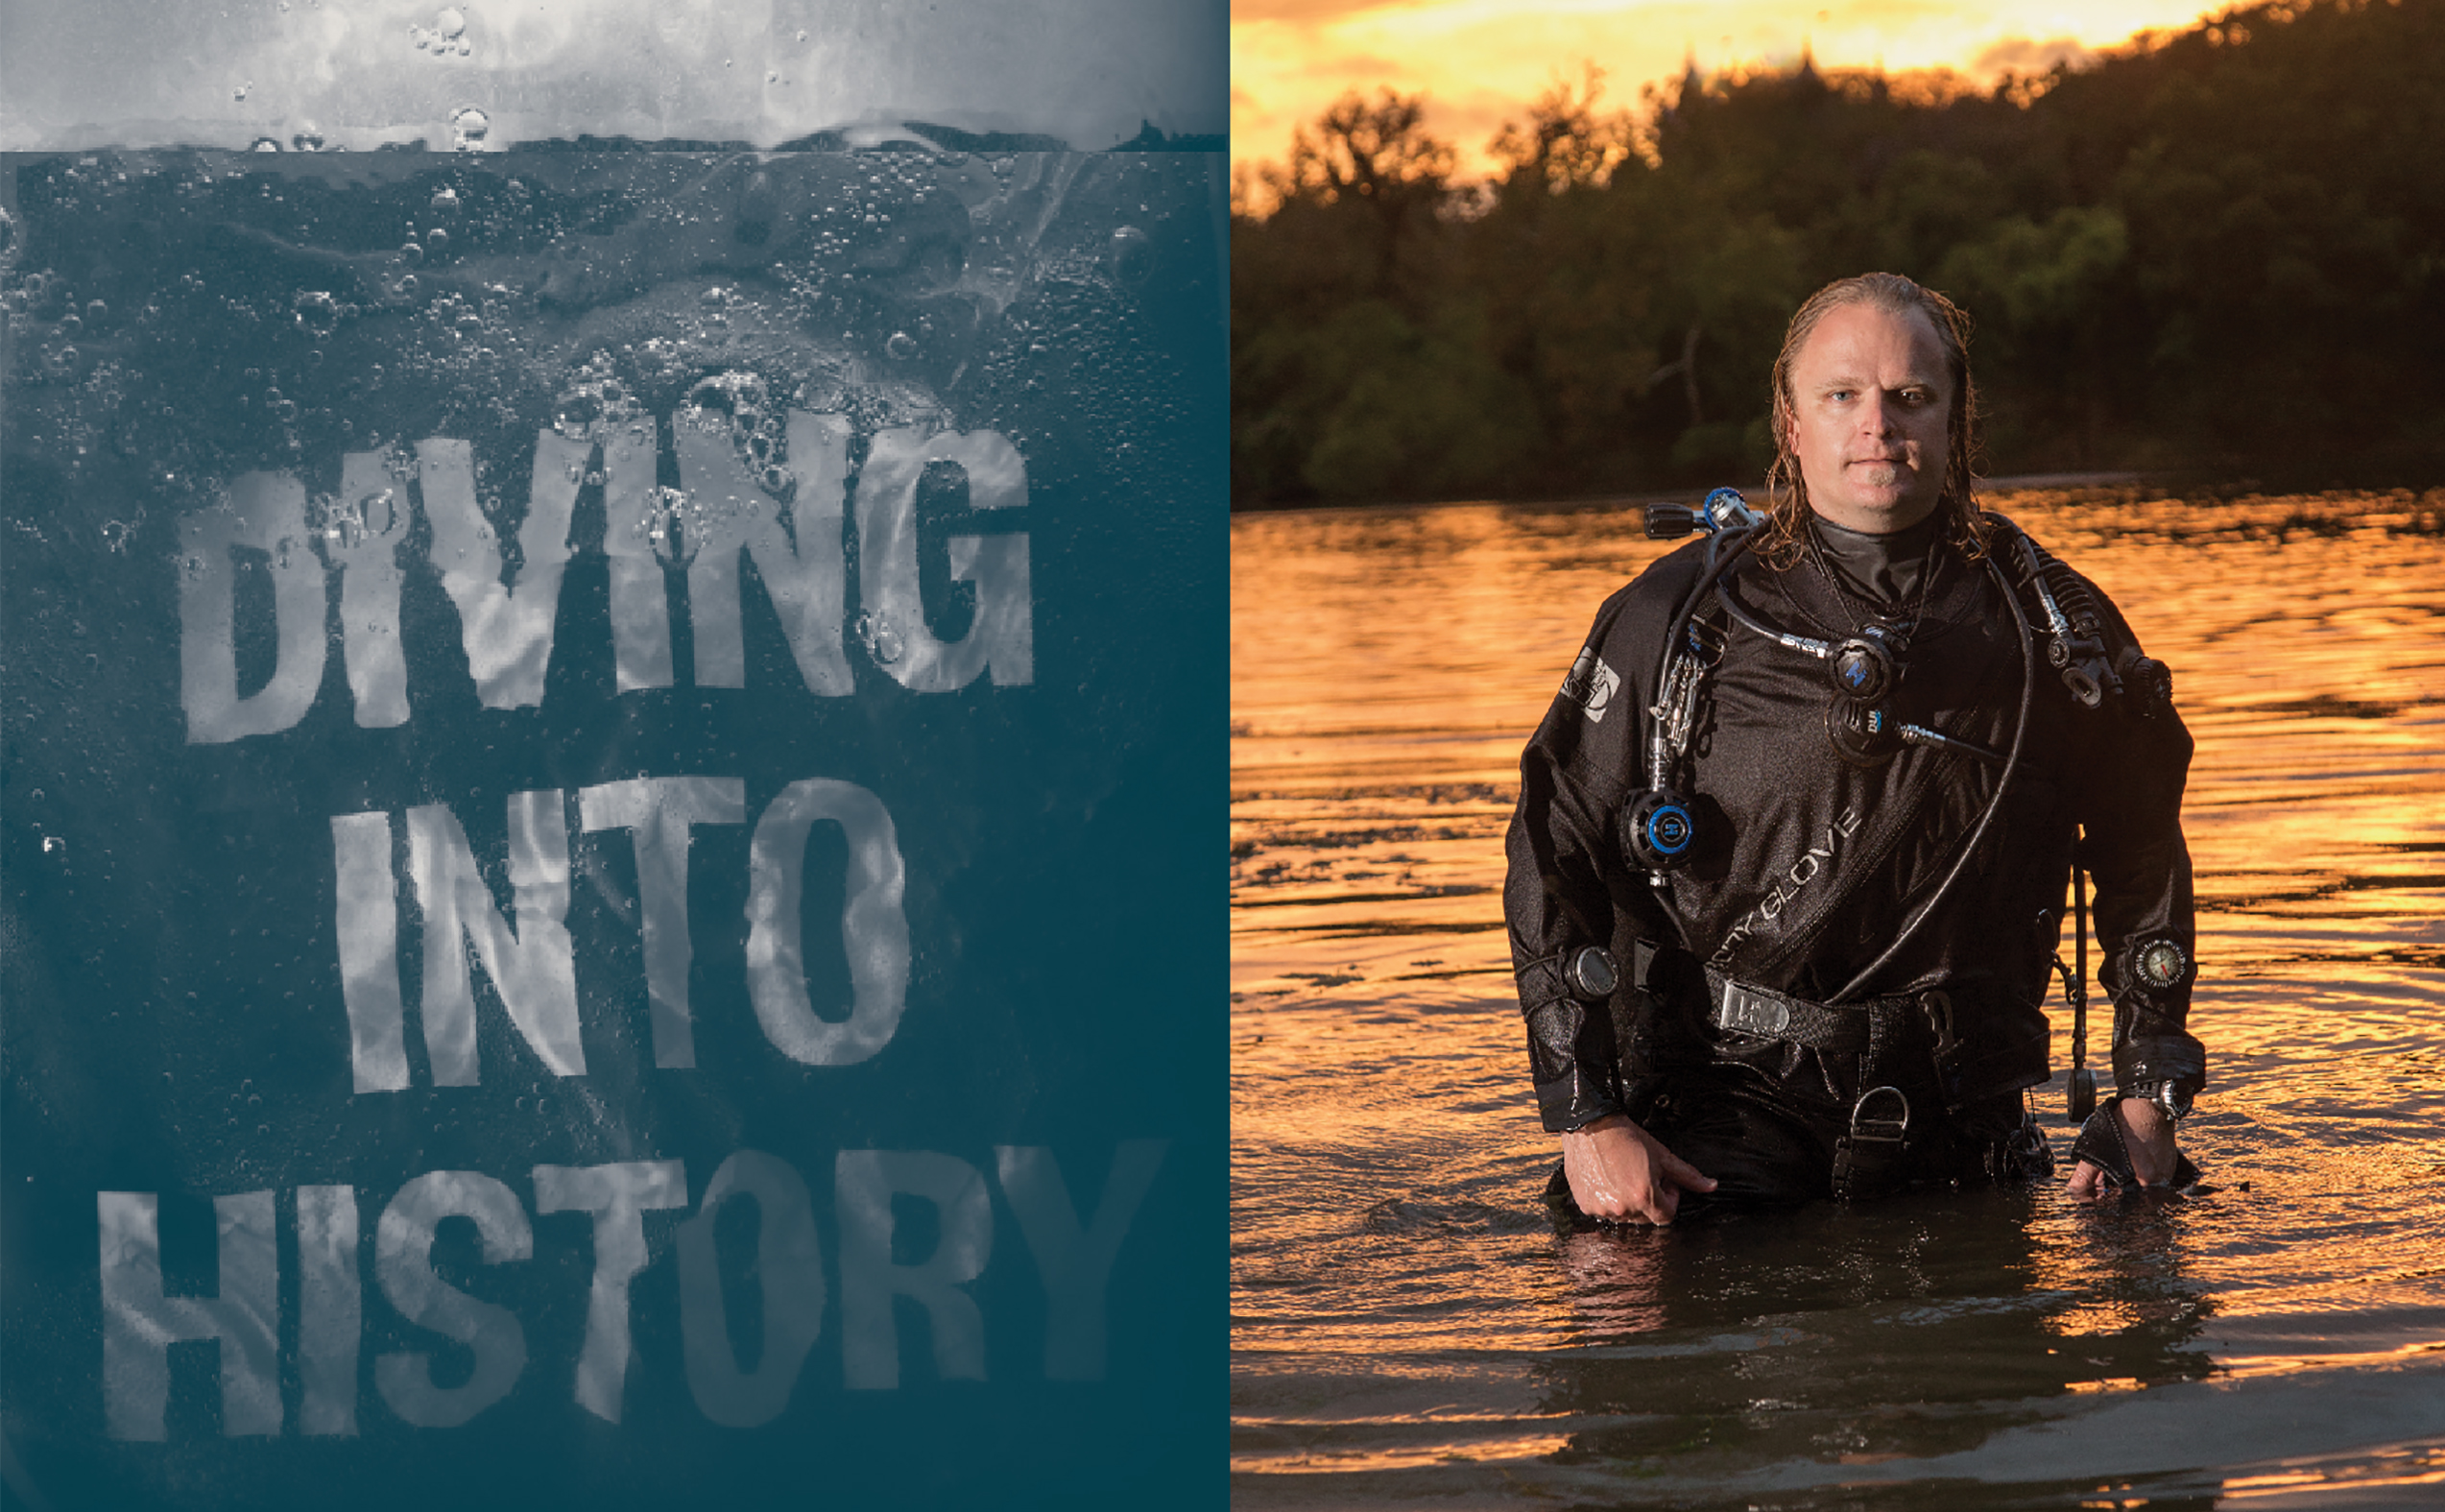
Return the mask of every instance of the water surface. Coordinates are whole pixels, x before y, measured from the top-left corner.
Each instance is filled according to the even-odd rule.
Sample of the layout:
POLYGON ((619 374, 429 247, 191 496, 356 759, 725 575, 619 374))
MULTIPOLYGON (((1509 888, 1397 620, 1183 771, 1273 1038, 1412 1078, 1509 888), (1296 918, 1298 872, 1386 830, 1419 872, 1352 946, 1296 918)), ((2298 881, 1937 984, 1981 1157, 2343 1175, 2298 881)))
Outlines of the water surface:
MULTIPOLYGON (((2174 500, 2141 492, 2051 492, 1989 498, 2102 585, 2177 680, 2177 705, 2198 743, 2184 813, 2198 875, 2200 980, 2191 1024, 2210 1044, 2213 1084, 2184 1132, 2214 1190, 2193 1200, 2079 1208, 2056 1189, 1945 1195, 1637 1233, 1558 1236, 1535 1199, 1557 1150, 1535 1117, 1501 920, 1502 834, 1516 793, 1516 760, 1605 595, 1661 553, 1631 510, 1486 505, 1242 516, 1233 528, 1234 1476, 1241 1505, 1851 1507, 2432 1505, 2445 1493, 2445 492, 2174 500)), ((2057 1013, 2056 1084, 2031 1092, 2062 1155, 2069 1015, 2057 1013)))

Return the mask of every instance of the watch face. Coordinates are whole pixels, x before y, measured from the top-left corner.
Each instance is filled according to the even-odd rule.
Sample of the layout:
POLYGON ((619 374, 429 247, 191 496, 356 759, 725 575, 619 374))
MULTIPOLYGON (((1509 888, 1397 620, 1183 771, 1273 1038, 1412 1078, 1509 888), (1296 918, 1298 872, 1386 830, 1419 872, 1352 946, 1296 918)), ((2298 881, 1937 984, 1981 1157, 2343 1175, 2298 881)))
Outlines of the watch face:
POLYGON ((2182 979, 2188 965, 2186 954, 2178 944, 2168 940, 2151 943, 2139 953, 2136 972, 2144 985, 2158 990, 2169 989, 2182 979))

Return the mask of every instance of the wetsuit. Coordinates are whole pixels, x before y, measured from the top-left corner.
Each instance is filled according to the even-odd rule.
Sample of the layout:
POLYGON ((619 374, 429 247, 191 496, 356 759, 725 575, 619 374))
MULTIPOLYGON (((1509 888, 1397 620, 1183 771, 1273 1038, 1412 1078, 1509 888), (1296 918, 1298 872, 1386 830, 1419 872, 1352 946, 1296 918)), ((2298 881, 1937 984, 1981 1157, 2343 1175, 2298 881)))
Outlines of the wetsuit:
MULTIPOLYGON (((2192 743, 2164 692, 2136 673, 2088 706, 2045 654, 2049 626, 2008 522, 1999 522, 1988 567, 1938 538, 1936 520, 1883 538, 1815 523, 1812 549, 1781 568, 1743 553, 1721 581, 1738 615, 1709 592, 1692 601, 1709 542, 1676 550, 1606 601, 1561 693, 1524 752, 1504 902, 1544 1125, 1557 1134, 1621 1111, 1719 1184, 1718 1197, 1780 1200, 1872 1193, 1917 1181, 2034 1178, 2051 1164, 2019 1093, 2049 1076, 2047 999, 2076 835, 2091 877, 2121 1085, 2173 1076, 2192 1092, 2204 1080, 2204 1052, 2187 1030, 2193 892, 2178 810, 2192 743), (1643 790, 1662 642, 1686 599, 1704 671, 1688 743, 1665 778, 1695 820, 1684 863, 1653 881, 1622 831, 1643 790), (1838 704, 1829 664, 1752 628, 1833 644, 1871 625, 1886 628, 1901 676, 1875 708, 1881 735, 1860 739, 1858 703, 1838 704), (1869 978, 1854 985, 1952 870, 1995 795, 2018 734, 2019 754, 1982 839, 1935 910, 1869 978), (2126 962, 2129 948, 2165 942, 2181 951, 2178 979, 2151 986, 2126 962), (1572 960, 1590 944, 1608 948, 1617 980, 1608 993, 1573 974, 1572 960), (1913 744, 1892 736, 1905 724, 1957 744, 1913 744), (1835 717, 1855 722, 1847 756, 1828 733, 1835 717), (2028 662, 2007 585, 2032 627, 2028 662)), ((2121 615, 2095 587, 2055 563, 2039 573, 2102 644, 2102 664, 2151 673, 2121 615)))

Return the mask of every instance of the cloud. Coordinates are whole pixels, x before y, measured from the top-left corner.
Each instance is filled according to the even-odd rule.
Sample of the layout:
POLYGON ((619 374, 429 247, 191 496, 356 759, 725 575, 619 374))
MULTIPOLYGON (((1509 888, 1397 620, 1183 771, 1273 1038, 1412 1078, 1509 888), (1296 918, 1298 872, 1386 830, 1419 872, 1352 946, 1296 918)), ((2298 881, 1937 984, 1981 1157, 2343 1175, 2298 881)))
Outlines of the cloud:
POLYGON ((1373 82, 1362 87, 1353 83, 1351 86, 1371 97, 1381 86, 1398 86, 1400 81, 1416 73, 1414 60, 1362 53, 1320 58, 1284 71, 1286 76, 1373 82))
POLYGON ((1234 25, 1258 22, 1278 22, 1311 25, 1330 23, 1363 12, 1406 8, 1403 0, 1231 0, 1231 20, 1234 25))
POLYGON ((1970 73, 1990 78, 2006 73, 2026 75, 2046 73, 2061 62, 2075 71, 2090 66, 2098 55, 2071 36, 2061 36, 2042 41, 2025 37, 2004 38, 1987 47, 1971 61, 1970 73))

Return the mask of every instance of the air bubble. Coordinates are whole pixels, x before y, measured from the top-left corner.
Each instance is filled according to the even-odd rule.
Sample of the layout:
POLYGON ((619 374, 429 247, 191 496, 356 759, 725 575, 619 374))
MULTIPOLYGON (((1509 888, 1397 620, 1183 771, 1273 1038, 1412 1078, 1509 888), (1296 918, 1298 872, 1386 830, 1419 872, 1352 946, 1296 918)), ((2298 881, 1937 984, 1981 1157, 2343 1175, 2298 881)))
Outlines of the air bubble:
POLYGON ((904 649, 902 637, 883 616, 870 612, 860 615, 855 627, 856 633, 868 652, 878 663, 887 665, 897 661, 904 649))
POLYGON ((1145 232, 1135 227, 1125 225, 1115 228, 1111 236, 1107 251, 1107 265, 1114 281, 1132 288, 1143 283, 1152 268, 1154 257, 1152 245, 1145 232))
POLYGON ((448 39, 457 39, 466 29, 466 18, 463 12, 454 7, 441 10, 437 18, 437 26, 440 36, 448 39))
POLYGON ((424 255, 424 248, 416 241, 411 240, 400 247, 399 254, 407 266, 412 267, 419 265, 424 255))
POLYGON ((434 228, 425 234, 424 242, 427 249, 432 252, 437 254, 445 250, 449 239, 448 234, 443 228, 434 228))
POLYGON ((892 333, 885 345, 886 354, 896 361, 906 361, 915 357, 918 351, 918 344, 914 338, 904 331, 892 333))
POLYGON ((236 87, 234 91, 234 100, 241 102, 245 101, 252 86, 251 82, 236 87))
POLYGON ((325 137, 310 124, 293 135, 292 142, 296 149, 301 152, 316 152, 323 148, 325 137))
POLYGON ((454 112, 450 122, 457 149, 461 151, 475 151, 489 132, 490 124, 488 115, 480 109, 472 107, 465 107, 454 112))
POLYGON ((251 151, 257 153, 279 153, 282 149, 276 139, 267 136, 256 138, 251 145, 251 151))
POLYGON ((701 542, 701 532, 689 517, 696 512, 688 495, 681 490, 665 487, 653 490, 643 522, 643 533, 655 554, 669 564, 683 567, 690 565, 701 542))
POLYGON ((329 333, 336 325, 340 317, 339 305, 333 296, 325 291, 300 291, 293 299, 293 309, 298 324, 310 332, 320 335, 329 333))
POLYGON ((461 205, 460 198, 454 188, 445 185, 436 189, 429 205, 436 213, 452 214, 458 211, 461 205))

